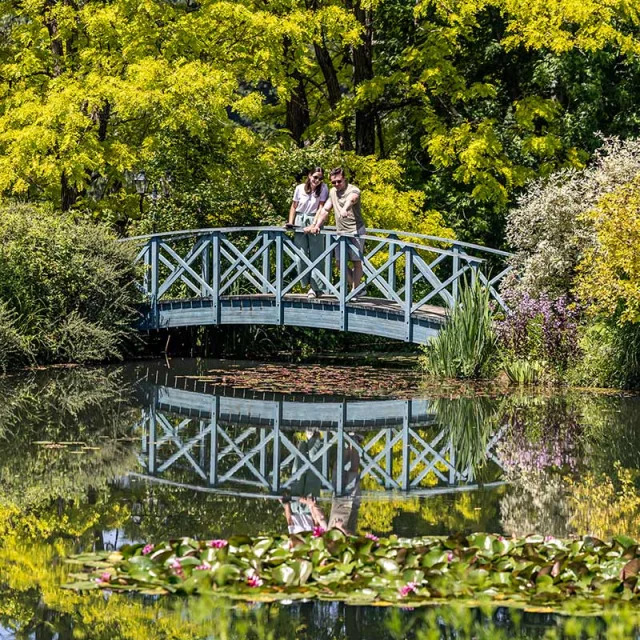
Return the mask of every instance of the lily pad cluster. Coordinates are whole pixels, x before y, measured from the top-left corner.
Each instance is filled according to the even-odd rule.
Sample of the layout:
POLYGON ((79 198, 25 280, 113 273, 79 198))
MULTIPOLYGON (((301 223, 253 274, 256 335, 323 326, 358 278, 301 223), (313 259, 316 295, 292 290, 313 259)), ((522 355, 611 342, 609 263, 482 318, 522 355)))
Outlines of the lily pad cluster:
POLYGON ((299 534, 255 537, 234 536, 226 540, 198 540, 183 538, 160 543, 127 545, 116 551, 73 556, 69 562, 82 566, 82 571, 70 575, 76 581, 64 586, 77 590, 102 589, 159 594, 209 594, 256 601, 269 601, 319 598, 361 604, 397 604, 411 606, 452 599, 482 600, 517 605, 543 605, 560 611, 569 602, 585 603, 594 608, 616 601, 639 601, 640 556, 638 544, 630 538, 618 536, 607 542, 593 537, 571 540, 534 536, 516 539, 482 533, 463 536, 410 538, 363 536, 349 536, 336 529, 299 534))

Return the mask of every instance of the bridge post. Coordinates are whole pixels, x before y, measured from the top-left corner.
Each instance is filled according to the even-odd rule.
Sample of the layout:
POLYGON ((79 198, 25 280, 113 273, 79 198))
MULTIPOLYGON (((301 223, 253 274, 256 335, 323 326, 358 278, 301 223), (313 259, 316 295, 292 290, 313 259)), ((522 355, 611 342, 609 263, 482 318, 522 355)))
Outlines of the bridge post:
POLYGON ((213 323, 216 325, 220 324, 220 273, 221 269, 220 258, 220 236, 219 232, 213 232, 211 238, 212 250, 211 254, 212 262, 212 289, 213 293, 212 298, 212 303, 213 323))
MULTIPOLYGON (((459 255, 460 253, 460 246, 454 243, 452 250, 454 254, 452 261, 452 275, 456 275, 459 269, 460 261, 459 255)), ((457 305, 459 294, 458 280, 458 276, 456 276, 452 284, 452 291, 454 307, 457 305)))
MULTIPOLYGON (((324 260, 324 273, 329 281, 330 283, 332 280, 332 270, 331 266, 332 256, 331 252, 327 254, 324 260)), ((326 251, 330 247, 332 239, 331 235, 327 233, 324 234, 325 245, 324 250, 326 251)))
POLYGON ((149 440, 147 466, 148 473, 153 476, 156 471, 156 439, 157 417, 158 390, 156 386, 153 391, 153 395, 149 415, 149 440))
POLYGON ((158 297, 159 275, 159 249, 160 239, 156 236, 151 237, 150 254, 150 265, 151 269, 150 278, 150 307, 151 323, 153 328, 158 328, 158 297))
POLYGON ((348 238, 342 236, 338 236, 339 246, 339 290, 340 296, 339 300, 340 310, 340 328, 343 332, 347 330, 347 320, 346 297, 348 293, 347 266, 347 246, 348 238))
POLYGON ((343 489, 344 459, 344 426, 346 418, 346 403, 340 403, 339 410, 337 432, 336 472, 336 484, 335 488, 336 496, 341 496, 343 489))
POLYGON ((204 283, 210 284, 210 269, 211 265, 210 258, 210 240, 203 240, 206 242, 206 246, 203 250, 201 256, 201 277, 203 281, 203 284, 201 284, 201 297, 207 297, 207 291, 204 283))
POLYGON ((405 403, 405 412, 403 416, 402 439, 402 475, 401 482, 402 490, 406 492, 410 487, 410 450, 409 443, 411 414, 411 401, 407 400, 405 403))
POLYGON ((283 314, 282 294, 283 282, 283 232, 277 231, 275 238, 276 262, 275 285, 275 306, 276 316, 275 320, 277 325, 283 325, 284 321, 283 314))
POLYGON ((413 297, 413 247, 409 247, 405 249, 405 284, 404 301, 405 341, 410 342, 412 339, 412 333, 413 329, 412 324, 411 312, 413 297))
MULTIPOLYGON (((395 292, 397 284, 396 279, 396 261, 394 260, 390 265, 388 271, 388 278, 387 278, 389 289, 395 292)), ((396 245, 392 243, 388 247, 389 255, 389 260, 393 259, 396 253, 396 245)), ((397 234, 390 234, 389 239, 393 240, 397 240, 397 234)))
MULTIPOLYGON (((266 247, 263 252, 262 259, 262 274, 265 282, 270 282, 270 248, 269 246, 270 242, 269 233, 262 232, 263 247, 266 247)), ((263 283, 261 289, 263 294, 268 294, 269 291, 265 283, 263 283)))
POLYGON ((390 489, 394 486, 393 485, 390 479, 393 478, 393 470, 392 457, 393 453, 392 449, 393 447, 392 443, 394 434, 391 428, 388 428, 386 433, 385 456, 385 470, 388 477, 385 481, 385 488, 390 489))

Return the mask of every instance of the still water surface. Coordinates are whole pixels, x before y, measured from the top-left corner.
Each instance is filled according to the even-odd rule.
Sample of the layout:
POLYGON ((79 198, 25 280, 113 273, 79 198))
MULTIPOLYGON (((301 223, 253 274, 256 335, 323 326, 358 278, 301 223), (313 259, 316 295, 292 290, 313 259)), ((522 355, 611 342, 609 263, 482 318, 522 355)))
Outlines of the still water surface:
POLYGON ((0 423, 0 638, 183 638, 228 637, 355 638, 542 637, 577 623, 587 638, 609 633, 611 626, 601 620, 566 621, 545 613, 441 607, 420 612, 346 606, 331 602, 231 607, 196 599, 178 601, 79 595, 58 589, 67 571, 60 558, 81 550, 115 549, 125 543, 185 536, 216 538, 242 533, 285 532, 290 525, 281 498, 316 495, 327 520, 353 532, 408 536, 484 531, 513 535, 536 533, 561 537, 588 534, 604 537, 622 533, 638 538, 640 527, 640 494, 636 488, 640 457, 639 398, 587 393, 546 394, 425 387, 418 377, 395 371, 189 361, 173 361, 104 369, 53 371, 1 381, 0 423))

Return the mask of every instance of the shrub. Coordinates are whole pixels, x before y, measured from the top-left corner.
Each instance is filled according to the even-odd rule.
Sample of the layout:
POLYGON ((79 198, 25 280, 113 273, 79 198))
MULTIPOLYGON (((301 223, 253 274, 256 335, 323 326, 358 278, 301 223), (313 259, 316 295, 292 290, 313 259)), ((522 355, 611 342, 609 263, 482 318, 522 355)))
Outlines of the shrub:
POLYGON ((493 317, 491 309, 489 292, 477 279, 470 285, 465 283, 460 290, 460 302, 448 315, 448 321, 437 337, 424 347, 424 354, 421 358, 421 365, 429 373, 438 377, 449 378, 476 379, 490 377, 495 369, 497 349, 496 336, 493 326, 493 317))
POLYGON ((39 363, 66 361, 86 362, 120 357, 127 340, 132 334, 133 306, 135 300, 133 254, 134 248, 119 242, 107 228, 59 214, 49 209, 30 206, 9 206, 0 211, 0 288, 1 314, 0 362, 6 367, 26 362, 29 354, 39 363))
POLYGON ((635 324, 618 325, 614 322, 599 321, 582 328, 579 340, 580 358, 568 372, 568 379, 572 384, 591 387, 636 388, 640 387, 640 326, 635 324))
POLYGON ((10 308, 7 302, 0 300, 0 372, 5 373, 7 370, 24 363, 28 360, 31 354, 28 342, 20 333, 17 327, 17 323, 18 317, 16 312, 10 308))
POLYGON ((569 170, 555 173, 547 179, 534 182, 520 199, 517 206, 509 212, 507 219, 507 241, 516 251, 512 264, 521 277, 511 281, 511 287, 536 297, 543 293, 555 298, 572 290, 576 267, 585 250, 594 244, 595 235, 591 220, 582 214, 594 208, 603 196, 632 181, 640 172, 640 139, 629 140, 607 139, 590 166, 581 171, 569 170))
POLYGON ((588 315, 615 320, 621 323, 638 323, 640 319, 640 262, 637 257, 640 244, 640 177, 636 177, 632 182, 601 198, 596 206, 581 217, 593 226, 595 237, 593 246, 587 248, 577 267, 575 287, 578 298, 583 302, 588 315))

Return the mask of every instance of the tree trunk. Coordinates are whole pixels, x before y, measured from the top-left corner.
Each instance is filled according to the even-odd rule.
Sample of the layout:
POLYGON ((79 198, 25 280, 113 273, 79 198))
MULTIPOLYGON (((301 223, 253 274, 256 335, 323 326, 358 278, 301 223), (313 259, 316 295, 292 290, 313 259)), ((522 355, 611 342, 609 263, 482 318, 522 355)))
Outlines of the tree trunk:
POLYGON ((283 44, 283 48, 284 58, 292 69, 288 75, 296 81, 296 85, 286 105, 286 126, 294 139, 299 146, 303 146, 303 135, 310 124, 310 117, 308 103, 304 83, 304 79, 301 73, 296 67, 296 60, 290 53, 292 43, 289 37, 285 36, 283 44))
MULTIPOLYGON (((335 110, 341 98, 341 93, 340 86, 335 68, 329 52, 324 42, 322 44, 315 42, 314 49, 317 61, 323 75, 327 91, 328 100, 331 110, 335 110)), ((349 151, 353 149, 353 146, 347 123, 343 121, 343 130, 340 137, 340 145, 343 150, 349 151)))
POLYGON ((61 207, 62 211, 68 211, 75 203, 78 197, 78 193, 77 189, 68 183, 66 172, 63 170, 61 177, 61 207))
MULTIPOLYGON (((373 79, 373 23, 371 11, 363 10, 358 1, 354 4, 347 0, 347 7, 352 9, 356 18, 364 28, 363 42, 352 49, 354 89, 364 82, 373 79)), ((370 103, 357 108, 355 117, 356 123, 356 154, 361 155, 371 155, 375 153, 376 105, 370 103)))
POLYGON ((297 84, 286 106, 286 127, 290 132, 299 147, 304 146, 303 136, 310 123, 310 117, 308 103, 302 76, 297 70, 293 72, 292 77, 297 80, 297 84))

